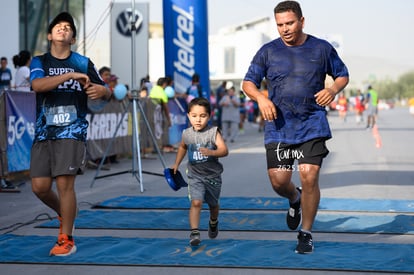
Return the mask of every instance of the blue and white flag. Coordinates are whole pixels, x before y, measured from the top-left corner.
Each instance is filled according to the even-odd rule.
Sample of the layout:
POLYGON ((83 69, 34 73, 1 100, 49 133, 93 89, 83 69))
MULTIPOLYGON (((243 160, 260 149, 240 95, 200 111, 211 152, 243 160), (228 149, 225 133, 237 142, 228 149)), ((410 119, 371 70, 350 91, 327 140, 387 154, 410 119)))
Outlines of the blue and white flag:
POLYGON ((210 100, 209 68, 208 45, 208 37, 207 0, 163 0, 164 41, 165 57, 165 74, 173 77, 175 91, 179 93, 185 93, 187 89, 191 84, 191 78, 194 73, 200 74, 200 83, 202 87, 202 96, 210 100))

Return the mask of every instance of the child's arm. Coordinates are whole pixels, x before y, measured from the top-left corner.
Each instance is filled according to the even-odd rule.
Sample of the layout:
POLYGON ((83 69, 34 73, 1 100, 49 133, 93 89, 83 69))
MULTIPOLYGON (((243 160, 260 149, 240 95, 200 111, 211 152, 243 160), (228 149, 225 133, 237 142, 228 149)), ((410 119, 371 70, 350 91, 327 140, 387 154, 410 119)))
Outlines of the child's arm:
POLYGON ((199 149, 201 154, 202 154, 205 156, 224 157, 228 155, 228 149, 220 132, 221 131, 217 131, 216 136, 216 145, 217 149, 213 150, 206 148, 201 148, 199 149))
POLYGON ((61 84, 71 79, 79 81, 83 86, 88 85, 89 85, 90 81, 88 76, 86 74, 74 72, 70 72, 60 75, 45 77, 37 78, 33 79, 31 85, 32 85, 32 89, 36 92, 47 92, 54 89, 60 85, 61 84))
POLYGON ((186 144, 182 140, 178 148, 174 165, 171 167, 174 171, 174 175, 178 169, 178 168, 180 164, 184 158, 186 154, 187 150, 187 148, 186 144))

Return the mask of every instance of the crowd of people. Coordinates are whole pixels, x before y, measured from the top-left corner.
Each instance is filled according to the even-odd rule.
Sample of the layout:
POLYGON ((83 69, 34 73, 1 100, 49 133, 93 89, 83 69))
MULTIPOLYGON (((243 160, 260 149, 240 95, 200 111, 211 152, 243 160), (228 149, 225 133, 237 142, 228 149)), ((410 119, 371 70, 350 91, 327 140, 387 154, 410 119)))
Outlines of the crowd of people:
POLYGON ((13 58, 13 63, 16 71, 14 77, 13 76, 11 71, 8 67, 8 61, 7 57, 1 57, 0 80, 0 90, 5 90, 12 89, 18 91, 27 92, 31 92, 30 75, 30 71, 29 67, 31 62, 32 57, 30 52, 26 50, 22 50, 17 54, 13 58))
POLYGON ((343 122, 347 122, 347 116, 350 111, 354 111, 355 115, 356 124, 360 124, 364 122, 364 112, 366 116, 366 128, 368 129, 373 128, 377 120, 379 99, 378 98, 378 92, 370 85, 369 85, 365 94, 359 89, 357 90, 355 95, 351 97, 347 97, 344 91, 341 92, 335 101, 332 102, 330 109, 338 111, 338 115, 343 122))

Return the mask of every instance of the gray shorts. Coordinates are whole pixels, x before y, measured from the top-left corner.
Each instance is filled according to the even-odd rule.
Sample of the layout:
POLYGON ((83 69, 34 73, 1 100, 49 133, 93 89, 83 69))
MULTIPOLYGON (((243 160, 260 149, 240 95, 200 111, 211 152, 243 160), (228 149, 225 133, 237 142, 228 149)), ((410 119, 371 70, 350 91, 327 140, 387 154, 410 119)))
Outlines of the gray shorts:
POLYGON ((214 207, 218 205, 221 191, 222 181, 221 176, 212 179, 202 178, 204 179, 189 178, 188 189, 189 200, 201 200, 209 205, 209 207, 214 207))
POLYGON ((69 139, 61 139, 57 140, 49 140, 37 142, 34 143, 31 149, 30 175, 32 178, 39 177, 53 177, 65 175, 75 175, 83 173, 85 166, 86 146, 85 142, 69 139))
POLYGON ((378 107, 376 106, 369 105, 367 109, 367 115, 370 116, 374 116, 378 114, 378 107))

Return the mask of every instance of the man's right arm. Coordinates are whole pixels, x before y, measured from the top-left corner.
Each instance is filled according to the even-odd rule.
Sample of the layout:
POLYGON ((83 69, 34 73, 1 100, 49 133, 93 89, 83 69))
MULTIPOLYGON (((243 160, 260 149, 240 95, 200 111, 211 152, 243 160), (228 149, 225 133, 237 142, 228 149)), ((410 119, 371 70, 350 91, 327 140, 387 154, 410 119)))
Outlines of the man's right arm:
POLYGON ((253 82, 246 80, 243 83, 242 88, 245 93, 253 100, 257 102, 262 115, 265 121, 266 120, 273 120, 277 118, 277 115, 276 108, 272 101, 268 99, 266 95, 263 93, 259 91, 259 90, 253 82))

